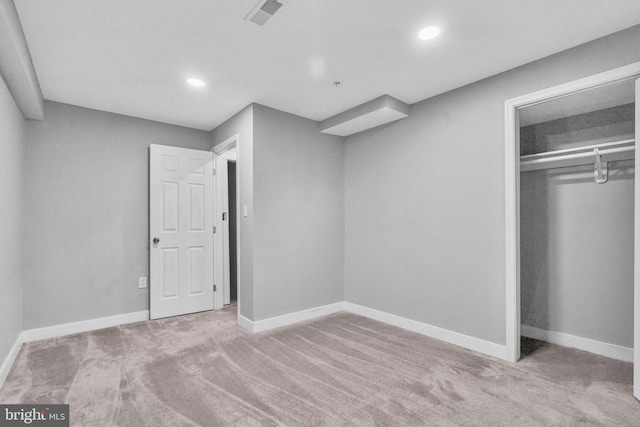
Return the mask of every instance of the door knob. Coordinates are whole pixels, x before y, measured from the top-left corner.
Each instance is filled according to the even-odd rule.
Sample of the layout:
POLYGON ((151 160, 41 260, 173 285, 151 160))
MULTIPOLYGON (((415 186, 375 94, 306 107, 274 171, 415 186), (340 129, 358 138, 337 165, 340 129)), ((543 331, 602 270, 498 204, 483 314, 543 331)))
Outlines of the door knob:
POLYGON ((153 238, 153 244, 158 244, 160 240, 160 239, 156 237, 157 238, 153 238))

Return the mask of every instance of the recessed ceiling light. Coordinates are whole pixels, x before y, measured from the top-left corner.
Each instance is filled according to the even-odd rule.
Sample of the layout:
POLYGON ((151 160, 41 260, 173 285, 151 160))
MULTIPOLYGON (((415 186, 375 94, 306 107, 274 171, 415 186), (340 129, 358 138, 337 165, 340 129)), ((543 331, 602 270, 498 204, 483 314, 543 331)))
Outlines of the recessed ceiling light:
POLYGON ((430 26, 423 29, 418 33, 418 37, 423 40, 428 40, 432 39, 436 37, 440 34, 440 30, 438 27, 434 26, 430 26))
POLYGON ((191 78, 187 79, 187 81, 188 84, 193 86, 200 87, 205 86, 205 82, 202 80, 195 78, 191 78))

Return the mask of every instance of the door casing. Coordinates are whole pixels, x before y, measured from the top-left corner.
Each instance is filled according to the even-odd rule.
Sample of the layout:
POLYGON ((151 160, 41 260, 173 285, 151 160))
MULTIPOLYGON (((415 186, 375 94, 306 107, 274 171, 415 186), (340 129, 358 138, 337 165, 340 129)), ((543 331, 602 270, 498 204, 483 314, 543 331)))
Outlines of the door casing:
MULTIPOLYGON (((532 93, 505 101, 505 233, 506 239, 505 254, 506 276, 506 349, 505 359, 514 362, 520 359, 520 214, 520 151, 518 110, 530 106, 540 103, 632 79, 636 79, 636 105, 640 95, 640 62, 632 64, 532 93)), ((640 173, 636 170, 635 176, 634 247, 634 395, 640 400, 640 173)), ((636 107, 636 136, 640 130, 640 111, 636 107)), ((636 137, 635 158, 640 160, 640 146, 636 137)))
MULTIPOLYGON (((214 238, 214 280, 218 290, 215 294, 214 301, 214 309, 220 308, 229 301, 229 252, 224 250, 225 240, 228 246, 228 233, 224 232, 230 221, 222 222, 223 203, 224 195, 228 196, 226 167, 218 168, 219 162, 225 162, 234 154, 237 166, 237 188, 240 189, 240 167, 239 136, 236 134, 212 148, 215 158, 216 170, 214 188, 214 212, 216 231, 214 238)), ((237 256, 238 266, 236 274, 237 288, 237 305, 238 315, 240 314, 241 298, 241 270, 240 266, 241 240, 240 235, 241 231, 239 214, 240 210, 240 196, 236 197, 236 212, 238 217, 236 221, 237 256)))

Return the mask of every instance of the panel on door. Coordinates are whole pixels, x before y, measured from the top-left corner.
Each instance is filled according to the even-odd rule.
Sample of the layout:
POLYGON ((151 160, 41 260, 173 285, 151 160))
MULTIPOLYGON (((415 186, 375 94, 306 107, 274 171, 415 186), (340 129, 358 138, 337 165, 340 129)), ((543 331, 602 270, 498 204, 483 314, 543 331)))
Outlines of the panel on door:
POLYGON ((191 313, 213 309, 213 156, 211 152, 151 144, 150 149, 150 282, 150 317, 153 319, 191 313))

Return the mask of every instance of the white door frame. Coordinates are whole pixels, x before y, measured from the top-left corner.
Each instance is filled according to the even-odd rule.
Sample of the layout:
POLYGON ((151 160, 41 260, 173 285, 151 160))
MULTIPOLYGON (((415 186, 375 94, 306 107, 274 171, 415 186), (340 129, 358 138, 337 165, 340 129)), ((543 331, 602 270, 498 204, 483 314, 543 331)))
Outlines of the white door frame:
MULTIPOLYGON (((640 219, 640 174, 636 167, 634 177, 634 189, 635 193, 634 208, 634 367, 633 394, 640 401, 640 219)), ((638 101, 640 98, 640 79, 636 75, 635 88, 635 98, 636 102, 635 109, 635 159, 639 159, 640 150, 637 136, 640 134, 640 110, 638 101)))
MULTIPOLYGON (((222 308, 224 304, 224 281, 223 277, 224 263, 224 255, 221 251, 222 245, 222 230, 216 230, 214 237, 214 280, 218 289, 214 294, 214 309, 222 308)), ((236 153, 237 175, 236 188, 241 189, 239 169, 240 165, 239 134, 237 134, 214 146, 211 150, 214 154, 214 162, 223 154, 235 149, 236 153)), ((237 287, 237 304, 238 316, 240 313, 241 295, 240 290, 241 289, 240 258, 241 247, 240 242, 240 217, 239 213, 240 201, 239 192, 237 189, 236 206, 236 217, 237 260, 238 266, 236 273, 237 287)), ((216 170, 214 182, 214 224, 216 224, 222 213, 218 201, 218 194, 220 181, 216 170)))
MULTIPOLYGON (((536 104, 597 88, 640 77, 640 62, 632 64, 546 89, 505 101, 505 194, 506 258, 506 359, 513 362, 519 360, 520 356, 520 205, 520 151, 518 110, 536 104)), ((635 198, 634 227, 635 231, 634 292, 635 296, 634 315, 634 325, 640 325, 640 173, 635 173, 635 198)), ((640 395, 640 364, 634 363, 634 388, 636 397, 640 395)), ((640 327, 634 327, 635 341, 634 347, 640 349, 640 327)), ((640 130, 637 126, 640 124, 638 107, 636 109, 636 135, 640 130)), ((640 144, 636 143, 635 150, 636 159, 640 159, 640 144)), ((636 362, 640 351, 636 351, 636 362)))

